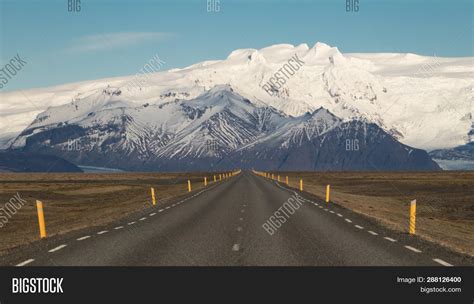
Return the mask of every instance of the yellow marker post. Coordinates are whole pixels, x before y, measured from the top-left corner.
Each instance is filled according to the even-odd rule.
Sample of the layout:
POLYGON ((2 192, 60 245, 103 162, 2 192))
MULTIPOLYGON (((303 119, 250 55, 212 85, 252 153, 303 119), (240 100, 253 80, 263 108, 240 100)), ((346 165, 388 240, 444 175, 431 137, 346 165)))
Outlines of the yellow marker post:
POLYGON ((151 190, 152 202, 153 206, 156 206, 156 201, 154 188, 152 187, 151 186, 151 190))
POLYGON ((207 186, 207 177, 204 177, 204 186, 207 186))
POLYGON ((289 185, 289 179, 287 175, 286 178, 286 185, 289 185))
POLYGON ((326 188, 326 202, 329 203, 330 199, 330 185, 328 184, 326 188))
POLYGON ((300 178, 300 191, 303 191, 303 179, 300 178))
POLYGON ((214 175, 213 178, 214 182, 216 182, 216 175, 214 175))
POLYGON ((46 238, 46 232, 44 216, 43 205, 42 201, 36 200, 37 209, 39 226, 40 232, 40 237, 42 238, 46 238))
POLYGON ((219 181, 223 180, 222 179, 222 174, 219 174, 219 181))
POLYGON ((414 235, 416 231, 416 199, 414 200, 412 200, 410 204, 410 216, 409 227, 409 231, 410 235, 414 235))
POLYGON ((274 176, 273 172, 271 176, 272 180, 274 180, 274 176))
POLYGON ((278 182, 280 182, 280 175, 278 175, 277 178, 278 182))
POLYGON ((191 192, 192 190, 191 182, 188 178, 188 192, 191 192))

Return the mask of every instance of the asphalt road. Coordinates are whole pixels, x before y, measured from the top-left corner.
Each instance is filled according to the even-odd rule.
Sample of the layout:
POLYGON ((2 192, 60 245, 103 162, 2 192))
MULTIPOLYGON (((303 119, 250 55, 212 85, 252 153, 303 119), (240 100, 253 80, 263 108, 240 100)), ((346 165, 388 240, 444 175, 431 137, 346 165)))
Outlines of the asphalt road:
POLYGON ((161 206, 148 209, 103 227, 94 227, 54 237, 22 247, 0 260, 1 265, 34 266, 161 266, 280 266, 284 265, 307 266, 401 266, 424 266, 474 265, 473 259, 449 251, 439 246, 408 235, 385 229, 373 221, 334 204, 328 205, 317 198, 256 175, 250 172, 242 173, 224 181, 213 184, 201 191, 192 193, 186 198, 161 206), (300 207, 271 235, 261 227, 294 193, 299 193, 304 199, 300 207))

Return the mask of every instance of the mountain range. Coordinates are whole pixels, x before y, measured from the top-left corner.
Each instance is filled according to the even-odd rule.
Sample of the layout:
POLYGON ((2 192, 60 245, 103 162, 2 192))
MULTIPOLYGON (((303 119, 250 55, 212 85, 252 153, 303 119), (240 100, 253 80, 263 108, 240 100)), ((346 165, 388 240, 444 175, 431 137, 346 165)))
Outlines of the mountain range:
POLYGON ((439 170, 426 151, 450 149, 470 143, 474 128, 472 122, 473 74, 472 58, 443 58, 404 54, 343 54, 336 48, 320 42, 313 46, 280 44, 261 49, 242 49, 234 51, 224 60, 206 61, 181 69, 142 75, 143 79, 136 86, 136 75, 71 84, 50 88, 1 93, 1 105, 7 109, 3 118, 12 123, 0 125, 0 135, 3 139, 3 147, 12 150, 33 151, 57 155, 77 164, 135 170, 189 170, 220 169, 233 167, 296 170, 439 170), (300 70, 286 81, 284 87, 271 96, 261 87, 296 54, 303 64, 300 70))

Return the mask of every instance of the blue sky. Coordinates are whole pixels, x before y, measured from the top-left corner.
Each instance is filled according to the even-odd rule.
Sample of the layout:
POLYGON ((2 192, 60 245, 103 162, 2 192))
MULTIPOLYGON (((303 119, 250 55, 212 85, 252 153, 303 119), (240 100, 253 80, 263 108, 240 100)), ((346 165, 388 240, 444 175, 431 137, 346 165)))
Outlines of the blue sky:
POLYGON ((165 62, 164 69, 182 67, 207 59, 224 59, 233 50, 239 48, 260 48, 277 43, 308 44, 311 48, 317 40, 337 47, 343 52, 409 52, 428 55, 447 56, 473 56, 473 0, 453 0, 446 1, 428 0, 359 0, 359 12, 346 13, 345 0, 306 1, 290 0, 220 0, 220 12, 207 13, 207 0, 172 0, 168 1, 136 0, 81 0, 81 12, 73 13, 67 11, 67 0, 0 0, 1 19, 0 24, 0 57, 2 66, 17 54, 28 63, 1 91, 6 91, 24 88, 41 87, 77 81, 135 74, 151 58, 156 54, 165 62))

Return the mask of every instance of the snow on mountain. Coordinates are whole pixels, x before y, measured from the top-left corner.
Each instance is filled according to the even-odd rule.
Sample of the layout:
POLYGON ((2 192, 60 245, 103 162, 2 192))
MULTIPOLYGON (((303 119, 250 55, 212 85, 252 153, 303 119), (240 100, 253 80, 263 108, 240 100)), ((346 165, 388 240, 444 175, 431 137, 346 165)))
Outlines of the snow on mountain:
MULTIPOLYGON (((469 142, 468 134, 471 130, 474 70, 473 58, 445 58, 421 56, 413 54, 342 54, 337 48, 318 42, 311 48, 304 44, 296 46, 285 44, 274 45, 261 49, 242 49, 233 51, 226 59, 202 62, 185 68, 144 75, 145 84, 139 87, 129 85, 136 76, 120 77, 68 84, 49 88, 25 90, 0 93, 1 118, 0 123, 0 134, 18 134, 34 120, 30 127, 39 127, 65 121, 87 123, 116 119, 121 115, 121 109, 135 107, 132 123, 144 126, 147 133, 158 127, 157 145, 163 145, 172 136, 179 136, 179 130, 188 127, 189 117, 173 117, 173 113, 179 113, 175 100, 191 100, 219 85, 229 85, 244 98, 259 106, 269 106, 295 118, 323 107, 344 121, 360 119, 375 123, 404 144, 428 150, 455 147, 469 142), (304 62, 302 68, 288 80, 277 96, 271 96, 260 87, 295 54, 304 62), (170 116, 156 117, 156 106, 163 106, 170 116), (83 121, 83 116, 91 114, 91 118, 83 121)), ((225 144, 241 143, 239 135, 234 134, 235 138, 225 144)), ((126 134, 135 145, 141 146, 132 135, 126 134)), ((16 139, 15 148, 25 144, 16 139)), ((234 115, 239 113, 229 112, 224 115, 234 115)), ((220 120, 215 116, 215 124, 220 120)), ((182 138, 183 144, 188 139, 182 138)), ((180 153, 187 153, 182 148, 180 153)))
POLYGON ((342 170, 367 170, 371 169, 404 170, 439 170, 425 151, 414 149, 401 144, 375 124, 362 120, 352 120, 345 122, 324 108, 296 117, 290 116, 270 106, 255 103, 239 94, 229 85, 218 85, 191 100, 174 100, 161 103, 139 105, 121 99, 121 90, 111 88, 102 91, 100 95, 75 101, 69 104, 51 108, 39 115, 35 121, 18 136, 11 146, 11 150, 51 154, 84 166, 112 167, 127 170, 156 170, 169 171, 244 168, 279 168, 305 170, 323 169, 342 170), (363 148, 351 151, 346 148, 347 140, 363 143, 363 148))

